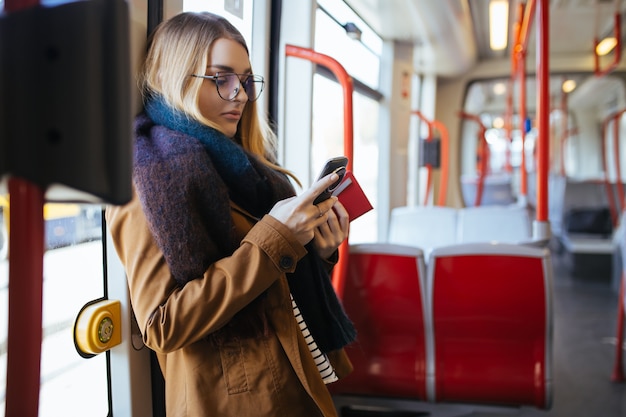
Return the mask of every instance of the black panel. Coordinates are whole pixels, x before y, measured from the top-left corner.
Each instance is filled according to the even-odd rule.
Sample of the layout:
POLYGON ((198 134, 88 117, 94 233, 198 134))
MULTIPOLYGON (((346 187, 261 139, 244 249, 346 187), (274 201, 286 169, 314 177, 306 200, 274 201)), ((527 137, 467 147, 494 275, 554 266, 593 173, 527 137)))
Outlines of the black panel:
POLYGON ((68 3, 53 7, 39 6, 0 17, 0 153, 0 174, 9 174, 29 180, 45 189, 52 184, 61 184, 97 197, 90 202, 100 201, 118 204, 127 202, 131 196, 131 92, 128 6, 124 0, 93 0, 68 3))

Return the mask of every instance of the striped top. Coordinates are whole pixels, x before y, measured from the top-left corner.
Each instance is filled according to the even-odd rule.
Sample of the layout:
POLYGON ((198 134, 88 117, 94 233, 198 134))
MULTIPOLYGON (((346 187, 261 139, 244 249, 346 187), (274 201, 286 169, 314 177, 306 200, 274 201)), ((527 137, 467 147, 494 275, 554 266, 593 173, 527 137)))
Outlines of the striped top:
POLYGON ((326 354, 320 351, 308 329, 306 324, 292 296, 291 297, 292 306, 294 315, 316 364, 324 383, 329 384, 338 380, 334 370, 326 354))

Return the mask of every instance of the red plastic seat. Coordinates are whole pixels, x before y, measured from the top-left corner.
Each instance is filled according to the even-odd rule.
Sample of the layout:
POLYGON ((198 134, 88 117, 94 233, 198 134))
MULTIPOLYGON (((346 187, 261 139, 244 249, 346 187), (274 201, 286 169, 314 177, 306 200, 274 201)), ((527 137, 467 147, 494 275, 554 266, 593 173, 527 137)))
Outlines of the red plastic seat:
POLYGON ((423 254, 420 248, 391 244, 363 244, 350 246, 348 271, 345 282, 343 304, 347 313, 357 328, 357 341, 346 348, 354 367, 354 372, 347 377, 328 386, 332 394, 370 395, 422 399, 426 399, 426 355, 423 307, 425 274, 423 254))
POLYGON ((428 273, 429 310, 426 317, 429 361, 427 373, 428 401, 514 405, 530 405, 543 409, 550 408, 552 399, 552 271, 549 250, 510 244, 474 243, 435 249, 431 254, 428 273))

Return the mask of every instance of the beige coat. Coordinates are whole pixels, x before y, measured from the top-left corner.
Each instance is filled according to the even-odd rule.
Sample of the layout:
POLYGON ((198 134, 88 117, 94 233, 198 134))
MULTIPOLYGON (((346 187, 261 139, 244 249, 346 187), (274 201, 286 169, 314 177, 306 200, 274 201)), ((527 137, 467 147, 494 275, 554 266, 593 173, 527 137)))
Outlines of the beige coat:
MULTIPOLYGON (((297 261, 307 253, 287 228, 269 215, 258 221, 231 202, 231 212, 235 225, 246 237, 232 256, 220 260, 211 265, 202 278, 191 281, 182 289, 178 287, 148 227, 139 201, 136 197, 125 206, 107 208, 106 219, 115 247, 127 274, 132 305, 146 345, 156 352, 166 383, 166 407, 168 417, 188 416, 253 417, 274 416, 278 417, 337 416, 330 394, 322 380, 293 315, 285 273, 294 271, 297 261), (215 343, 210 335, 220 328, 222 333, 237 325, 232 316, 266 290, 267 297, 262 305, 266 312, 269 331, 266 337, 231 337, 220 343, 215 343)), ((353 369, 345 353, 342 349, 328 355, 340 379, 353 369)))

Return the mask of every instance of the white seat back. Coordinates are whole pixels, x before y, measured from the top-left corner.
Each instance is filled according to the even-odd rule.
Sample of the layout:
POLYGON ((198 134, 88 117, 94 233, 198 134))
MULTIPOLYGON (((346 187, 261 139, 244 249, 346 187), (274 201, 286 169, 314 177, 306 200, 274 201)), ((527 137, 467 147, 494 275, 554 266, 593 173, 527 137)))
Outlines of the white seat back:
POLYGON ((532 237, 530 216, 526 208, 514 205, 508 206, 489 206, 467 207, 459 210, 458 217, 458 230, 457 243, 490 242, 517 243, 529 241, 532 237))
POLYGON ((398 207, 393 209, 391 213, 390 227, 389 231, 388 242, 397 244, 414 246, 423 249, 426 260, 430 251, 434 248, 454 244, 457 238, 457 210, 451 207, 431 206, 418 206, 414 207, 398 207))

